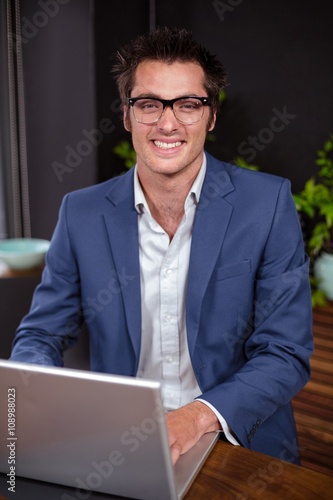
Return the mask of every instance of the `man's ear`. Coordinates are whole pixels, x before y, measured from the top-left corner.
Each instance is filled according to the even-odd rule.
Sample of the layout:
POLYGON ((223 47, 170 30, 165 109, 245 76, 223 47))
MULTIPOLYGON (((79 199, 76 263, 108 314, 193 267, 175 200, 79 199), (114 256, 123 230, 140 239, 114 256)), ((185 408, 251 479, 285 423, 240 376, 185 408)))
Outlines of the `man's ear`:
POLYGON ((123 108, 123 121, 125 130, 126 130, 129 132, 131 132, 131 127, 130 118, 129 113, 130 115, 130 108, 126 105, 124 105, 123 108))
POLYGON ((212 131, 214 129, 216 121, 216 110, 213 114, 213 116, 210 122, 210 124, 208 128, 208 131, 212 131))

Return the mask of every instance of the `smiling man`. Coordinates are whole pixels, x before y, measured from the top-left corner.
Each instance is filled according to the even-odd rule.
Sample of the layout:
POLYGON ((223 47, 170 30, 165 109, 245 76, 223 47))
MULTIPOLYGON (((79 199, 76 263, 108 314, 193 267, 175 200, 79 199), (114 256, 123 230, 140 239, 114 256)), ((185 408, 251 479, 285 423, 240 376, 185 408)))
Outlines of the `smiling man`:
POLYGON ((129 99, 124 111, 126 128, 132 133, 132 139, 137 158, 137 174, 153 217, 172 239, 184 215, 184 202, 197 176, 202 164, 205 138, 208 130, 212 130, 215 122, 215 113, 211 116, 207 94, 203 84, 204 78, 203 70, 198 64, 191 62, 182 63, 178 62, 169 63, 156 61, 141 62, 136 71, 134 86, 131 94, 137 98, 129 99), (152 98, 157 97, 165 99, 180 99, 173 102, 172 107, 152 98))
POLYGON ((245 170, 217 160, 204 152, 205 134, 215 126, 219 92, 225 85, 224 66, 184 30, 160 28, 149 34, 140 36, 118 52, 114 70, 124 111, 124 127, 130 132, 137 157, 137 165, 126 174, 97 186, 71 193, 65 197, 47 258, 42 282, 35 293, 30 313, 22 320, 14 342, 12 359, 62 366, 62 350, 75 342, 85 320, 90 334, 91 369, 98 371, 153 379, 161 381, 164 406, 168 410, 167 421, 173 462, 206 432, 221 430, 230 442, 297 463, 300 457, 288 451, 298 449, 290 401, 309 378, 309 358, 312 351, 311 306, 307 259, 288 180, 279 177, 245 170), (92 315, 91 304, 97 304, 92 315))

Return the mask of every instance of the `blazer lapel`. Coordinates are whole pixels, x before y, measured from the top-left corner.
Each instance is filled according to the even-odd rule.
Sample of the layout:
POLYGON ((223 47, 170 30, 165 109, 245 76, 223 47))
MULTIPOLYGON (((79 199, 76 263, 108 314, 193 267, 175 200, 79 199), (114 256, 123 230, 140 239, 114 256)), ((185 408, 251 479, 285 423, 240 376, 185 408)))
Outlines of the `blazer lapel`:
POLYGON ((113 187, 107 197, 110 202, 109 207, 103 214, 107 231, 111 252, 120 281, 121 293, 122 293, 126 319, 129 332, 132 343, 138 362, 139 358, 141 338, 141 305, 140 282, 139 252, 138 239, 138 226, 137 213, 134 206, 133 168, 130 172, 120 177, 117 184, 113 187))
POLYGON ((189 351, 193 360, 193 353, 199 328, 201 305, 208 283, 224 240, 233 208, 223 197, 234 189, 230 176, 220 162, 218 163, 207 154, 207 170, 197 209, 193 230, 189 268, 186 307, 186 320, 189 351))
MULTIPOLYGON (((224 239, 233 208, 223 197, 235 189, 229 175, 220 162, 215 161, 207 154, 207 170, 194 223, 189 267, 186 316, 189 351, 192 356, 197 336, 201 306, 204 294, 224 239), (216 221, 219 221, 218 226, 218 232, 216 221)), ((124 300, 125 315, 132 344, 138 360, 140 351, 141 335, 141 309, 140 272, 138 238, 138 221, 134 203, 133 169, 120 178, 107 197, 110 202, 110 208, 103 213, 111 251, 115 264, 116 270, 119 276, 126 276, 125 284, 120 283, 124 300)))

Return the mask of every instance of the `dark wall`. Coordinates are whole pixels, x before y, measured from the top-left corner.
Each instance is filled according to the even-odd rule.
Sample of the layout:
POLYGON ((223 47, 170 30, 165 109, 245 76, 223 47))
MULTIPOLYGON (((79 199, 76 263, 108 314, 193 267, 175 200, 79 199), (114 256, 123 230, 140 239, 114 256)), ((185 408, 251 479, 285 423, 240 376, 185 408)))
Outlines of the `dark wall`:
MULTIPOLYGON (((205 1, 201 0, 167 1, 156 0, 156 25, 180 26, 191 30, 197 40, 204 44, 224 62, 228 71, 227 101, 223 105, 215 132, 216 142, 207 142, 207 149, 221 159, 229 162, 239 154, 265 171, 289 177, 295 192, 301 189, 305 181, 316 169, 314 162, 316 152, 333 129, 333 100, 330 95, 333 84, 333 68, 331 62, 333 39, 331 24, 333 8, 329 0, 316 3, 299 0, 282 0, 273 3, 260 0, 205 1)), ((42 9, 43 0, 21 0, 27 125, 27 138, 32 228, 33 236, 50 238, 53 230, 62 196, 69 191, 104 180, 123 171, 123 164, 113 153, 114 146, 123 138, 131 139, 123 128, 118 94, 110 71, 115 51, 134 36, 149 29, 150 0, 128 0, 124 3, 99 0, 59 0, 57 12, 49 13, 42 9)))
MULTIPOLYGON (((316 152, 333 129, 333 102, 332 98, 333 78, 332 53, 333 40, 332 21, 333 7, 329 0, 318 2, 307 2, 303 0, 281 0, 277 2, 230 0, 220 1, 186 0, 181 2, 174 0, 164 1, 156 0, 156 24, 183 27, 192 30, 196 39, 205 45, 223 61, 229 73, 229 84, 225 103, 215 131, 216 143, 207 143, 207 149, 226 162, 242 153, 244 158, 260 166, 261 170, 289 177, 295 192, 301 189, 305 181, 316 169, 314 162, 316 152)), ((115 99, 113 83, 107 72, 111 55, 121 43, 131 38, 138 32, 147 30, 148 1, 142 2, 128 1, 121 6, 117 5, 117 15, 114 14, 114 3, 106 0, 96 0, 96 32, 98 109, 99 117, 110 107, 110 99, 115 99), (104 28, 109 21, 109 29, 104 28)), ((102 179, 112 175, 119 170, 118 162, 111 153, 118 136, 129 137, 120 127, 118 133, 107 138, 100 152, 100 172, 102 179)))
POLYGON ((30 306, 32 293, 34 289, 39 283, 39 275, 34 276, 25 276, 20 279, 6 278, 0 278, 0 292, 1 296, 0 307, 0 315, 2 327, 2 331, 0 343, 0 358, 8 358, 11 351, 11 346, 15 331, 21 318, 28 312, 30 306))
POLYGON ((56 222, 60 203, 65 193, 95 183, 97 179, 97 148, 98 136, 89 133, 97 127, 96 117, 93 12, 93 0, 57 0, 53 2, 34 0, 21 0, 21 11, 25 97, 26 103, 27 148, 32 229, 32 237, 50 238, 56 222))
MULTIPOLYGON (((10 357, 12 342, 14 338, 15 332, 21 319, 29 311, 32 295, 34 290, 40 281, 40 277, 37 272, 36 275, 24 276, 13 278, 0 278, 0 294, 1 298, 0 305, 1 330, 0 349, 0 358, 7 359, 10 357)), ((89 369, 89 340, 87 331, 84 328, 79 342, 71 349, 64 354, 64 365, 73 368, 89 369)))
MULTIPOLYGON (((27 152, 31 209, 32 237, 50 238, 57 220, 60 203, 65 193, 95 183, 98 177, 97 168, 97 145, 100 141, 100 134, 90 133, 94 128, 98 129, 96 109, 94 55, 93 0, 56 0, 52 2, 41 0, 21 0, 21 14, 25 97, 26 101, 27 152)), ((34 277, 0 278, 0 314, 2 329, 0 344, 0 357, 9 357, 12 338, 21 319, 29 310, 33 291, 39 280, 39 276, 34 277)), ((66 365, 87 367, 87 335, 66 357, 66 365)), ((105 122, 102 130, 109 130, 105 122)))
POLYGON ((105 137, 99 148, 98 154, 99 174, 99 179, 104 180, 122 172, 124 168, 121 162, 113 153, 114 146, 122 139, 129 139, 130 135, 124 131, 120 101, 111 69, 117 49, 134 37, 141 33, 149 30, 149 0, 126 0, 126 2, 109 2, 105 0, 95 0, 95 41, 96 75, 97 109, 98 119, 107 117, 113 120, 114 131, 105 137))

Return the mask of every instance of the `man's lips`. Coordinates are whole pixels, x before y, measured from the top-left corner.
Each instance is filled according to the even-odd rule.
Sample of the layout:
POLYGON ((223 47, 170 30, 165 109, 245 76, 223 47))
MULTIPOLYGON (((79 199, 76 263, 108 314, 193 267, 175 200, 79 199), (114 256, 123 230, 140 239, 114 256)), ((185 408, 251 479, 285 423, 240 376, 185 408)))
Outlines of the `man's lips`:
POLYGON ((157 140, 153 140, 154 145, 158 148, 164 150, 169 150, 173 149, 182 145, 182 141, 168 142, 161 141, 157 140))

